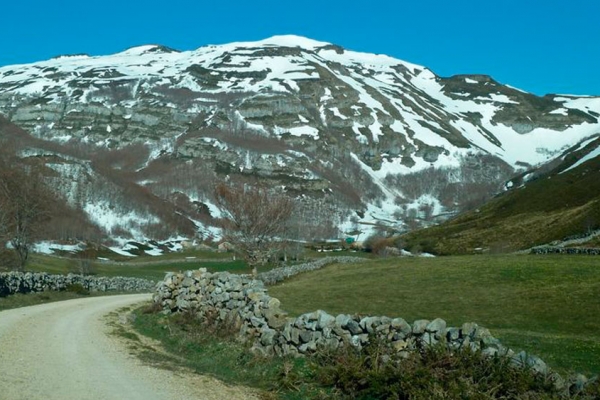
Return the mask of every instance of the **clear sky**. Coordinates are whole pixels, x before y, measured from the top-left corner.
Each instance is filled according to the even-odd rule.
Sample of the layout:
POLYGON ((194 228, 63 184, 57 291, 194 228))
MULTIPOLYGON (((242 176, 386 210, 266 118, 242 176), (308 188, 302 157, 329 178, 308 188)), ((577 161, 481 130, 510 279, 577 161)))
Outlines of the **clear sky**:
POLYGON ((352 50, 385 54, 427 67, 440 76, 467 73, 491 74, 498 81, 541 95, 548 93, 600 95, 600 0, 375 0, 347 1, 329 0, 277 1, 245 0, 206 1, 105 0, 100 1, 46 0, 6 0, 0 8, 0 66, 38 61, 62 54, 86 53, 92 55, 111 54, 140 44, 161 44, 181 50, 191 50, 207 44, 260 40, 274 35, 293 34, 337 44, 352 50))

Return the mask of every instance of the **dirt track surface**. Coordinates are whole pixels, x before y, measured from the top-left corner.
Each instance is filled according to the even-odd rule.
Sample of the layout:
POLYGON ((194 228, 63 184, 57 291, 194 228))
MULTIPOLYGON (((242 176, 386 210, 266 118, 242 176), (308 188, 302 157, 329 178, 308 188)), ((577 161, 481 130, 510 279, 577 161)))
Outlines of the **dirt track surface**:
POLYGON ((72 300, 10 310, 0 312, 0 400, 151 400, 222 399, 246 399, 255 398, 242 388, 230 387, 212 378, 192 374, 188 372, 164 370, 146 365, 130 354, 124 340, 114 335, 110 335, 111 329, 107 324, 106 314, 123 307, 149 300, 150 294, 97 297, 72 300))

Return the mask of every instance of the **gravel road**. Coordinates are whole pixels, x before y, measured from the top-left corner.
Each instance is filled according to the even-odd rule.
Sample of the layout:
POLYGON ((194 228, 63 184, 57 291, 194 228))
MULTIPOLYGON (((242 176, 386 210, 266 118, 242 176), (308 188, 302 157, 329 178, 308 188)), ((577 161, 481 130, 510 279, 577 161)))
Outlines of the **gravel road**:
POLYGON ((130 354, 124 340, 108 333, 112 330, 107 324, 106 315, 114 310, 150 299, 150 294, 96 297, 58 302, 0 312, 0 399, 5 400, 121 400, 252 399, 256 398, 247 389, 228 386, 214 379, 186 372, 165 370, 146 365, 130 354))

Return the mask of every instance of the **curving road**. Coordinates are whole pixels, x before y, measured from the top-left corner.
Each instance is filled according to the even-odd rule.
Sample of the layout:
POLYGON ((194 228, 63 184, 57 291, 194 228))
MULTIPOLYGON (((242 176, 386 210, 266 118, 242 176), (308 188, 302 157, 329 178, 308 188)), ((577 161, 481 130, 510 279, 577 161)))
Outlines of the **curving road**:
POLYGON ((229 387, 214 379, 184 372, 176 372, 150 367, 129 354, 126 344, 120 338, 107 334, 111 331, 104 316, 114 310, 150 299, 150 294, 84 298, 4 311, 0 312, 0 399, 7 400, 163 400, 256 398, 242 388, 229 387))

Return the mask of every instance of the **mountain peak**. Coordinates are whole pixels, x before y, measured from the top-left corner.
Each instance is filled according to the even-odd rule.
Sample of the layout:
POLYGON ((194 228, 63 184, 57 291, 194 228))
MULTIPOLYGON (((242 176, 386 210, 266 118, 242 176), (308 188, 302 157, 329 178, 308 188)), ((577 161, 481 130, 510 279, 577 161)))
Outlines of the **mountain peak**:
POLYGON ((121 55, 136 56, 141 55, 157 53, 179 53, 179 51, 166 46, 160 45, 152 44, 150 45, 144 45, 131 47, 120 53, 117 54, 121 55))
POLYGON ((293 47, 311 48, 315 48, 327 46, 332 44, 328 42, 323 42, 300 36, 288 34, 289 35, 275 35, 260 42, 266 45, 271 45, 293 47))
POLYGON ((305 49, 314 49, 327 46, 331 46, 331 43, 327 42, 323 42, 296 35, 289 34, 287 35, 276 35, 262 40, 249 42, 236 42, 227 44, 224 46, 243 47, 257 47, 268 46, 291 47, 299 47, 305 49))

